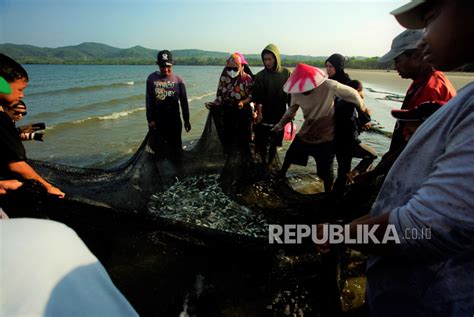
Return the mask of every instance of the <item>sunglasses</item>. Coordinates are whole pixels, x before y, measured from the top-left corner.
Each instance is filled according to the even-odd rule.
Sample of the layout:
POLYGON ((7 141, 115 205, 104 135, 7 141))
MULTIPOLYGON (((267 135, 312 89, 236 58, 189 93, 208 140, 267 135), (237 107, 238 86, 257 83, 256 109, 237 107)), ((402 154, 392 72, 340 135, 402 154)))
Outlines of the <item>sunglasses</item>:
POLYGON ((27 112, 26 111, 24 112, 19 111, 15 110, 13 110, 13 114, 19 116, 19 115, 23 116, 23 117, 27 115, 27 112))
POLYGON ((240 69, 237 67, 226 67, 226 70, 229 71, 237 71, 240 69))

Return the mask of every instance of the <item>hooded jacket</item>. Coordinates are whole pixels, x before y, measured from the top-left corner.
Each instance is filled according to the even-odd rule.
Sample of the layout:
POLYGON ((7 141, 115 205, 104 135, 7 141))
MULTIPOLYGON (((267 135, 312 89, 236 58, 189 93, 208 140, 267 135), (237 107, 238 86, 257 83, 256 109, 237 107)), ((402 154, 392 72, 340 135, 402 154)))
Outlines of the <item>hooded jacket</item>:
POLYGON ((275 58, 276 62, 273 70, 269 70, 265 68, 256 75, 253 90, 254 101, 258 104, 262 104, 262 114, 263 118, 262 123, 276 124, 281 119, 286 110, 289 96, 283 91, 283 86, 289 77, 291 72, 288 69, 281 66, 281 57, 278 49, 275 44, 270 44, 265 47, 261 54, 262 62, 264 54, 270 52, 275 58))

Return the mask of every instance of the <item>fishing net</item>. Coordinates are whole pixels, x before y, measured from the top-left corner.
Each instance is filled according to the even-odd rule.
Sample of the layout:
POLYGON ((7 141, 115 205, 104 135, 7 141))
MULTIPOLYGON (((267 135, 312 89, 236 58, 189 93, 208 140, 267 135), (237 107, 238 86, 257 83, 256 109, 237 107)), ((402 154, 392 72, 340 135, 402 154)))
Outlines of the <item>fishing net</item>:
POLYGON ((221 209, 232 209, 237 216, 240 210, 244 218, 248 208, 255 210, 257 215, 264 214, 270 219, 255 218, 255 222, 265 224, 269 221, 284 221, 286 217, 307 214, 318 215, 318 204, 324 200, 324 194, 305 195, 293 190, 287 182, 276 178, 280 165, 278 155, 271 165, 263 167, 250 142, 245 146, 233 146, 226 155, 222 146, 219 129, 222 125, 222 115, 210 111, 203 132, 199 140, 188 146, 179 160, 171 160, 164 156, 152 133, 148 133, 136 152, 128 161, 118 166, 107 169, 81 168, 33 160, 32 165, 44 177, 67 193, 67 199, 82 203, 112 208, 120 212, 168 216, 177 220, 184 219, 170 214, 170 208, 177 212, 183 206, 191 204, 198 208, 212 209, 209 200, 213 200, 216 205, 213 209, 217 211, 221 209), (216 196, 217 184, 221 193, 216 196), (199 196, 201 192, 207 196, 199 196))
POLYGON ((48 198, 47 217, 67 224, 75 230, 104 265, 119 288, 141 314, 151 315, 238 316, 265 316, 269 314, 309 314, 324 316, 335 316, 341 311, 336 275, 337 259, 322 259, 315 251, 314 245, 286 246, 268 244, 268 224, 283 223, 316 223, 338 218, 337 205, 324 194, 303 194, 296 191, 286 181, 276 177, 281 165, 277 156, 270 166, 263 167, 250 142, 247 148, 238 147, 225 154, 219 135, 220 116, 210 112, 201 137, 184 151, 180 160, 174 161, 167 159, 149 132, 134 155, 125 163, 109 169, 80 168, 33 160, 32 165, 39 173, 66 193, 66 199, 48 198))

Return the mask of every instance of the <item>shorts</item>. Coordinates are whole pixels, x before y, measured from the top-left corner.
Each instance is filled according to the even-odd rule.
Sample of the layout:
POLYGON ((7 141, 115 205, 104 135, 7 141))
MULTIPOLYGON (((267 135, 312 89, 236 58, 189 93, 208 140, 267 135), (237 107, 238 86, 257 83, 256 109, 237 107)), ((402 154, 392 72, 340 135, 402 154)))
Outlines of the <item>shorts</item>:
POLYGON ((332 141, 314 144, 309 143, 302 141, 297 135, 291 144, 284 159, 291 164, 295 164, 303 166, 307 166, 309 155, 315 158, 317 169, 317 174, 322 180, 333 178, 333 164, 335 155, 334 142, 332 141))

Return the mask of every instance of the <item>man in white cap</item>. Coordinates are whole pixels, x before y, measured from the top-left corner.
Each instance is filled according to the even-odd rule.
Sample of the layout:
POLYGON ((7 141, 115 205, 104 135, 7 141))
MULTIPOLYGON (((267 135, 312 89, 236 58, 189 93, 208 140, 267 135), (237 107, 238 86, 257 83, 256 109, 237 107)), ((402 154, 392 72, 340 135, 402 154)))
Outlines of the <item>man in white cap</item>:
MULTIPOLYGON (((372 316, 472 316, 474 311, 474 238, 474 81, 460 90, 459 94, 438 110, 418 128, 388 174, 370 215, 351 222, 349 232, 356 232, 357 224, 365 224, 374 229, 377 237, 382 237, 389 225, 395 228, 401 243, 355 245, 360 249, 374 255, 369 258, 367 270, 367 299, 372 316)), ((403 26, 411 28, 426 28, 420 44, 424 60, 443 70, 451 70, 474 61, 474 0, 450 0, 428 1, 416 0, 392 12, 403 26)))
POLYGON ((306 165, 309 156, 314 156, 316 163, 318 176, 323 180, 326 193, 332 190, 333 178, 333 162, 335 154, 334 145, 334 101, 336 96, 353 104, 364 111, 367 109, 357 91, 349 86, 343 85, 334 80, 329 79, 319 68, 303 64, 298 64, 282 88, 286 93, 291 94, 291 104, 281 119, 274 127, 274 131, 281 131, 285 125, 293 119, 298 109, 302 109, 305 121, 288 150, 281 171, 281 177, 285 175, 291 164, 306 165))
MULTIPOLYGON (((400 77, 414 80, 408 89, 402 105, 402 109, 412 109, 424 102, 434 102, 443 105, 456 95, 456 91, 447 77, 441 72, 434 69, 432 65, 423 60, 422 53, 417 47, 418 41, 422 38, 423 32, 420 30, 405 30, 393 39, 390 51, 380 58, 379 62, 384 63, 394 61, 394 65, 400 77)), ((401 123, 396 126, 394 130, 390 147, 390 151, 395 151, 401 147, 405 146, 406 142, 403 136, 404 124, 401 123)))

